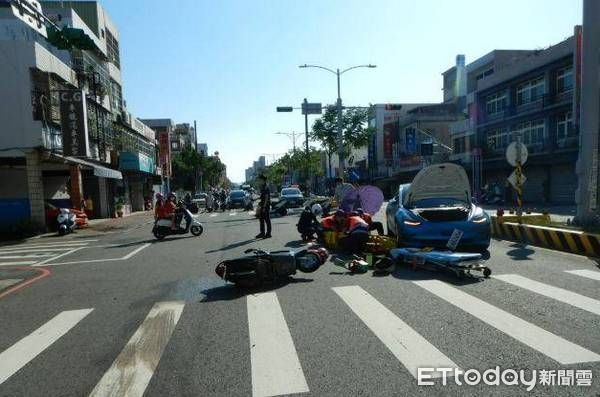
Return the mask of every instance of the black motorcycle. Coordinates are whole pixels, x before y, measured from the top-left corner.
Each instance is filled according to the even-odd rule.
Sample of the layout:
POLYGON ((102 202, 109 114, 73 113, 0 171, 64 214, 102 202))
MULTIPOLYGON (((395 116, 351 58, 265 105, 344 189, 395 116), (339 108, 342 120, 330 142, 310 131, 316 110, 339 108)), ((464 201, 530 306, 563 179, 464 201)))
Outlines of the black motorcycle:
POLYGON ((269 252, 258 249, 249 249, 244 252, 251 255, 224 261, 218 264, 215 270, 218 276, 225 280, 243 288, 255 288, 267 283, 274 283, 284 280, 290 276, 296 274, 296 269, 304 273, 310 273, 315 271, 326 261, 327 255, 325 249, 304 249, 297 251, 286 250, 269 252))

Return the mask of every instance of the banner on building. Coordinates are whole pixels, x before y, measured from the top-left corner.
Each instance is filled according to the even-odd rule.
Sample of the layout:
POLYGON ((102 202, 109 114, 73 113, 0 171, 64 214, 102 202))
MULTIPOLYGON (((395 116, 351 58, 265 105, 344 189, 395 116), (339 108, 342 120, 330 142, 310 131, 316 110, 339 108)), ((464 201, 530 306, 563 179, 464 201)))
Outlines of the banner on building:
POLYGON ((385 122, 383 126, 384 150, 384 159, 393 159, 393 146, 397 139, 399 132, 399 122, 396 118, 396 120, 390 120, 389 122, 385 122))
POLYGON ((170 171, 170 150, 169 133, 166 131, 161 131, 159 135, 159 164, 163 169, 163 176, 170 176, 171 172, 170 171))
POLYGON ((86 98, 84 92, 80 90, 66 90, 60 92, 61 123, 63 136, 63 153, 68 156, 85 157, 89 157, 89 135, 87 125, 87 113, 86 98))
POLYGON ((406 128, 405 132, 406 152, 408 154, 415 154, 417 150, 416 130, 414 128, 410 127, 406 128))

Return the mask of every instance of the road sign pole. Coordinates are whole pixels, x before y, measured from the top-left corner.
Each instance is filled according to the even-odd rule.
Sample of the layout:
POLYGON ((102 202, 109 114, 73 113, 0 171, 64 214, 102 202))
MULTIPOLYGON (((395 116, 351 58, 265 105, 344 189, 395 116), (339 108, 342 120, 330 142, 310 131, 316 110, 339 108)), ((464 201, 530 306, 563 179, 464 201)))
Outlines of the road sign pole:
POLYGON ((518 207, 517 211, 518 223, 521 224, 522 222, 522 166, 520 161, 517 161, 517 164, 515 172, 516 176, 516 183, 517 201, 518 207))

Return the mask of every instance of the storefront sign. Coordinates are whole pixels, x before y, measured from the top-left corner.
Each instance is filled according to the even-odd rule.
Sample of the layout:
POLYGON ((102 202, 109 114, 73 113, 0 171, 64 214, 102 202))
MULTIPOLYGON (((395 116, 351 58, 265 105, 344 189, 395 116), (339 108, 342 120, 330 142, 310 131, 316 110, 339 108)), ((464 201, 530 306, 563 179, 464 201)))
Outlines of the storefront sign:
POLYGON ((405 132, 406 136, 406 153, 409 154, 413 154, 416 152, 417 148, 416 136, 416 132, 414 128, 406 128, 405 132))
POLYGON ((137 171, 149 173, 154 173, 155 165, 153 159, 141 153, 125 152, 120 152, 120 169, 124 171, 137 171))
POLYGON ((86 98, 82 90, 69 90, 67 91, 60 91, 60 103, 63 138, 63 153, 68 156, 89 157, 89 138, 87 126, 87 115, 86 98))

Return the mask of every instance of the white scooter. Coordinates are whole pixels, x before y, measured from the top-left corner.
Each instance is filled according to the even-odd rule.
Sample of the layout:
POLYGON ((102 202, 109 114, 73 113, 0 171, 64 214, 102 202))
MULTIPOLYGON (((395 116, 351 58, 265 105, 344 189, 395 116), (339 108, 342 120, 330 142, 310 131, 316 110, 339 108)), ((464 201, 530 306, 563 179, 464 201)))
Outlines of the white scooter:
POLYGON ((61 208, 59 213, 57 217, 58 229, 58 234, 61 236, 73 232, 76 226, 76 215, 70 212, 70 210, 65 208, 61 208))
POLYGON ((169 219, 160 219, 155 222, 152 232, 157 239, 160 240, 164 239, 167 235, 178 235, 190 233, 195 236, 200 236, 203 232, 203 226, 192 214, 185 206, 181 205, 176 209, 176 219, 177 229, 173 230, 172 227, 172 221, 169 219), (181 219, 182 217, 186 221, 185 227, 180 227, 181 219))

